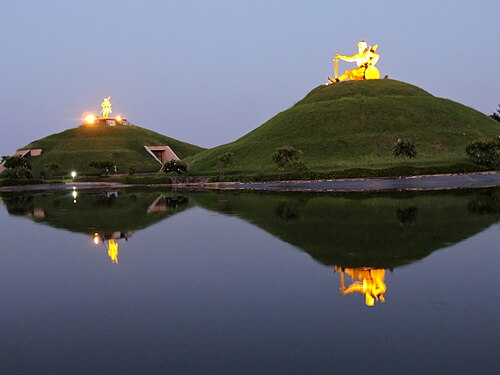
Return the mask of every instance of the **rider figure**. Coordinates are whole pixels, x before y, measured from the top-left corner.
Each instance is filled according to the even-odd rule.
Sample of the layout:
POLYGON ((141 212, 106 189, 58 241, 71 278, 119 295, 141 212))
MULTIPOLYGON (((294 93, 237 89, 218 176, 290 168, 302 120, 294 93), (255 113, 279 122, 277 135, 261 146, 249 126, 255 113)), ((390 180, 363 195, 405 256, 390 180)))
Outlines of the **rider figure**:
POLYGON ((344 74, 337 78, 328 77, 329 81, 333 83, 348 79, 351 80, 361 80, 365 78, 365 72, 367 68, 375 65, 378 61, 380 56, 376 52, 378 45, 376 45, 370 49, 365 41, 360 41, 358 44, 358 53, 354 55, 350 56, 335 54, 334 60, 339 59, 343 60, 347 62, 356 62, 357 68, 351 70, 347 70, 344 74))

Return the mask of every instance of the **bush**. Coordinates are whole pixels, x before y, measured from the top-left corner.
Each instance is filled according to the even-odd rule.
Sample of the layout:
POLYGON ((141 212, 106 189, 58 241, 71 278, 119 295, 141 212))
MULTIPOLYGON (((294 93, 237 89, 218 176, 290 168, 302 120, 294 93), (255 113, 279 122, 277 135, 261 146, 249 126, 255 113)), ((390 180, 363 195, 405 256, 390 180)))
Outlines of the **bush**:
POLYGON ((394 144, 393 153, 396 157, 409 158, 413 158, 417 155, 415 146, 413 140, 409 139, 398 138, 395 142, 394 144))
POLYGON ((187 171, 187 167, 186 164, 181 161, 177 160, 169 160, 162 166, 161 170, 166 173, 170 173, 172 172, 178 174, 182 174, 182 173, 187 171))
POLYGON ((25 179, 32 179, 33 177, 32 172, 30 169, 23 167, 16 167, 14 168, 6 169, 3 173, 2 171, 1 177, 8 179, 14 180, 25 179))
POLYGON ((92 160, 89 164, 88 163, 89 167, 95 168, 99 170, 101 176, 107 176, 111 173, 112 169, 113 171, 114 163, 110 161, 96 160, 92 160))
POLYGON ((291 146, 283 146, 276 149, 272 157, 273 160, 279 170, 283 171, 286 169, 291 170, 302 171, 306 169, 305 165, 301 162, 299 160, 302 155, 302 151, 291 146))
POLYGON ((499 122, 500 122, 500 104, 499 106, 499 110, 498 110, 492 114, 491 113, 490 117, 499 122))
POLYGON ((24 168, 30 170, 32 169, 30 164, 28 160, 24 158, 17 156, 12 156, 14 157, 9 157, 5 159, 4 167, 8 169, 20 168, 24 168))
POLYGON ((33 177, 30 164, 28 160, 24 158, 16 156, 4 158, 5 161, 4 166, 6 169, 1 173, 0 177, 12 180, 28 179, 32 179, 33 177))
POLYGON ((498 161, 499 157, 500 142, 496 139, 489 141, 483 141, 475 140, 468 145, 465 151, 471 160, 476 164, 485 166, 490 167, 494 165, 498 161))

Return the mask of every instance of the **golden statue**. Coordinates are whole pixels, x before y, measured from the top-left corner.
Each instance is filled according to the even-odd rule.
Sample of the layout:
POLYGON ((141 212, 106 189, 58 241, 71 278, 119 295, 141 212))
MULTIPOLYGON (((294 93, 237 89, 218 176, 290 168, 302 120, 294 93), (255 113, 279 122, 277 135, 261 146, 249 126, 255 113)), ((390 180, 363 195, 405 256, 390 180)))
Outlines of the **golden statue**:
POLYGON ((358 53, 354 55, 350 56, 335 54, 333 61, 334 61, 334 78, 328 76, 328 80, 333 83, 345 80, 380 79, 380 71, 375 67, 380 57, 376 52, 378 44, 374 45, 373 47, 369 47, 366 41, 360 41, 358 44, 358 53), (339 77, 338 74, 338 60, 340 59, 349 62, 356 62, 357 68, 347 71, 339 77))
POLYGON ((110 113, 112 113, 110 97, 106 97, 108 98, 104 98, 103 102, 101 104, 102 109, 101 111, 103 118, 108 118, 110 113))
POLYGON ((385 303, 384 293, 388 290, 384 280, 385 276, 385 269, 377 269, 369 267, 355 268, 354 269, 348 268, 342 268, 335 265, 334 272, 341 271, 341 287, 340 287, 342 295, 345 295, 357 292, 365 295, 365 304, 372 307, 377 299, 385 303), (354 282, 346 289, 345 286, 345 274, 349 275, 354 282))

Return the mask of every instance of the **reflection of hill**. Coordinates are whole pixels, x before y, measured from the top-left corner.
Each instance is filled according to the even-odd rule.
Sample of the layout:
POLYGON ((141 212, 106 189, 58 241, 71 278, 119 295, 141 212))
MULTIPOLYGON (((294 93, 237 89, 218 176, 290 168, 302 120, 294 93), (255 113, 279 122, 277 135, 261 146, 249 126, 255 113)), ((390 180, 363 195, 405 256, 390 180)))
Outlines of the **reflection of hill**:
POLYGON ((370 195, 358 194, 348 195, 253 193, 246 192, 197 193, 190 196, 199 204, 208 209, 237 216, 258 226, 282 240, 300 248, 322 263, 344 267, 366 267, 391 268, 403 265, 422 258, 443 247, 463 240, 481 231, 498 220, 500 190, 484 191, 457 191, 453 192, 370 195))
POLYGON ((164 193, 148 191, 136 191, 125 194, 100 192, 92 193, 78 193, 75 203, 71 192, 61 192, 46 194, 39 193, 35 194, 10 194, 1 196, 10 214, 26 216, 39 223, 47 224, 54 227, 92 235, 97 232, 104 237, 111 237, 114 232, 133 232, 147 227, 191 206, 186 196, 170 193, 164 193))

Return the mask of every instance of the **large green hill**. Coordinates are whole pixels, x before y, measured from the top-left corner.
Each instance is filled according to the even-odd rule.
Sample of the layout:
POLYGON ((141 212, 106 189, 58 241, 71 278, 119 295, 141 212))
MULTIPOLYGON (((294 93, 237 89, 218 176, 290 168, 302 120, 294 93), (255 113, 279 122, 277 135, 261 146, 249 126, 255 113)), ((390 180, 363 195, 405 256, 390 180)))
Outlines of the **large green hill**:
POLYGON ((144 145, 153 146, 168 145, 182 159, 198 153, 204 149, 160 134, 137 126, 118 126, 112 127, 100 125, 101 126, 83 126, 66 130, 60 133, 54 134, 26 145, 23 149, 43 148, 43 155, 30 158, 35 176, 39 174, 48 162, 56 162, 60 167, 56 174, 65 174, 74 169, 81 174, 96 173, 96 170, 87 166, 91 160, 109 160, 117 165, 119 173, 127 173, 133 164, 137 172, 153 172, 159 170, 160 164, 144 149, 144 145))
POLYGON ((470 163, 465 153, 466 146, 474 139, 489 138, 500 135, 500 123, 473 109, 447 99, 438 98, 419 88, 399 81, 385 79, 381 80, 344 82, 316 88, 294 106, 280 113, 256 129, 234 142, 208 150, 188 159, 193 173, 212 173, 218 170, 216 165, 217 155, 227 152, 234 152, 233 172, 272 172, 277 170, 270 158, 277 147, 291 145, 303 151, 302 161, 311 169, 317 171, 343 170, 354 168, 378 169, 399 166, 405 162, 397 159, 391 154, 394 140, 401 137, 413 138, 418 156, 407 164, 415 166, 450 168, 457 165, 470 163))

